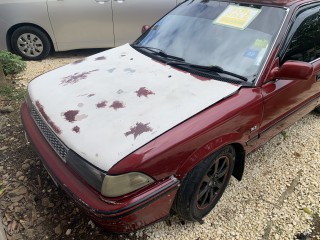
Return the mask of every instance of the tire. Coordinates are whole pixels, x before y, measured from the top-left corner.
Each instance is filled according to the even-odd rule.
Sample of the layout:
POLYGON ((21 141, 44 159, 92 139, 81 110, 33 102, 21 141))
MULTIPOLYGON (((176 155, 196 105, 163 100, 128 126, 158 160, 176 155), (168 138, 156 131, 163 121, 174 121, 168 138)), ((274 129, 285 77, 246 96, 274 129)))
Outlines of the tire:
POLYGON ((23 26, 16 29, 13 33, 11 37, 11 45, 14 52, 18 55, 25 59, 30 60, 41 60, 47 57, 51 50, 51 44, 49 39, 47 35, 43 31, 38 28, 31 26, 23 26))
POLYGON ((202 218, 208 214, 214 207, 220 199, 228 184, 233 171, 235 159, 235 149, 231 146, 226 146, 201 162, 193 169, 191 170, 183 180, 181 186, 178 191, 173 207, 176 212, 183 218, 187 220, 202 222, 202 218))
POLYGON ((320 106, 318 107, 316 107, 315 110, 317 113, 320 113, 320 106))

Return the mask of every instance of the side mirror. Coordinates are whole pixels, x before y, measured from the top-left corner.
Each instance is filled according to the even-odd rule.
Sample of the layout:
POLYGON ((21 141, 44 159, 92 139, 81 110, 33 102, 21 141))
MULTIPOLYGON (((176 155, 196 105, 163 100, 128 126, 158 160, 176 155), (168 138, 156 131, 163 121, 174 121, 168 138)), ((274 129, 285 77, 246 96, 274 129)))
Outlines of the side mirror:
POLYGON ((142 30, 141 28, 141 32, 142 34, 146 32, 150 27, 149 25, 143 25, 142 30))
POLYGON ((308 80, 312 75, 314 71, 313 65, 309 63, 296 61, 286 61, 282 66, 273 68, 270 73, 269 79, 275 79, 277 78, 287 80, 308 80))

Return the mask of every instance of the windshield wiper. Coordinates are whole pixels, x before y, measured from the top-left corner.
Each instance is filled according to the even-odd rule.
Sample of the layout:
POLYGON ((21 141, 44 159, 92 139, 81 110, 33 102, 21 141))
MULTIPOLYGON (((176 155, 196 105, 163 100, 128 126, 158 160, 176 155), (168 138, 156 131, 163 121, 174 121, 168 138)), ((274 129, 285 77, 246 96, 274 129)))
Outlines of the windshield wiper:
POLYGON ((184 61, 170 61, 165 64, 167 64, 173 66, 181 66, 185 67, 189 69, 193 69, 204 72, 211 72, 220 73, 235 77, 242 80, 247 82, 248 80, 249 79, 245 77, 235 73, 227 71, 222 68, 218 66, 207 66, 199 65, 188 63, 184 61))
POLYGON ((167 54, 167 53, 162 50, 158 48, 150 47, 146 46, 132 45, 133 48, 140 49, 146 49, 151 52, 155 55, 168 59, 173 59, 179 61, 184 62, 186 61, 182 58, 167 54))

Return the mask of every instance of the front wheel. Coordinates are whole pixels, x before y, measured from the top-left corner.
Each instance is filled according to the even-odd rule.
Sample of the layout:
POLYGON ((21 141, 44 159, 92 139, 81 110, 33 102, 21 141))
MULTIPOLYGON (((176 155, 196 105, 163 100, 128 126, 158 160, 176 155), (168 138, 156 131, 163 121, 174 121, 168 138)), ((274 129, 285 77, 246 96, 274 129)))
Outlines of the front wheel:
POLYGON ((38 28, 31 26, 23 26, 16 29, 13 33, 11 37, 11 46, 15 53, 28 60, 41 60, 47 57, 51 50, 51 45, 48 37, 43 31, 38 28))
POLYGON ((235 159, 235 149, 231 146, 226 146, 202 161, 196 167, 190 171, 182 182, 180 189, 178 191, 173 208, 179 215, 185 219, 193 221, 199 221, 211 211, 220 199, 227 186, 233 171, 235 159))

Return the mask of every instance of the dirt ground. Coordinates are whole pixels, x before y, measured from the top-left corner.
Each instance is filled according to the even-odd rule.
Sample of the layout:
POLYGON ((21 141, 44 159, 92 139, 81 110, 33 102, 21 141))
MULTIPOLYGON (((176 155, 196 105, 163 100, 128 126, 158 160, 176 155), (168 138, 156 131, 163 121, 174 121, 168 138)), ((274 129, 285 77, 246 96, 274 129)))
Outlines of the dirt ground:
MULTIPOLYGON (((8 111, 0 112, 0 221, 2 220, 8 239, 111 239, 206 239, 320 239, 320 178, 319 174, 320 166, 320 115, 315 113, 310 114, 249 156, 243 181, 239 183, 233 179, 217 207, 205 219, 205 224, 189 223, 182 220, 175 216, 166 221, 129 235, 116 235, 103 231, 82 212, 65 193, 55 186, 35 153, 27 143, 20 119, 19 108, 23 99, 11 99, 0 95, 0 107, 11 107, 8 111)), ((40 74, 38 65, 47 66, 47 70, 55 67, 51 63, 56 59, 70 61, 84 56, 76 56, 72 53, 68 55, 58 55, 47 61, 34 63, 28 63, 27 75, 29 80, 36 75, 40 74)))

